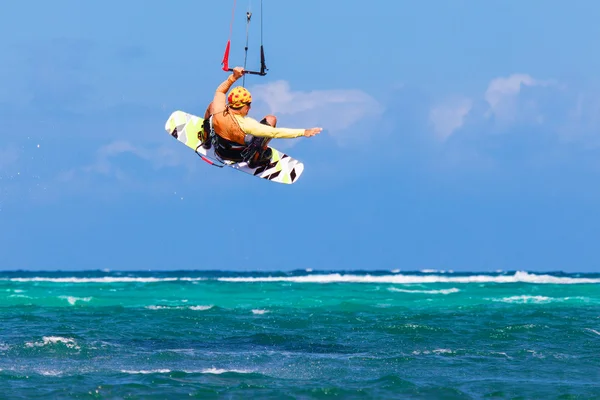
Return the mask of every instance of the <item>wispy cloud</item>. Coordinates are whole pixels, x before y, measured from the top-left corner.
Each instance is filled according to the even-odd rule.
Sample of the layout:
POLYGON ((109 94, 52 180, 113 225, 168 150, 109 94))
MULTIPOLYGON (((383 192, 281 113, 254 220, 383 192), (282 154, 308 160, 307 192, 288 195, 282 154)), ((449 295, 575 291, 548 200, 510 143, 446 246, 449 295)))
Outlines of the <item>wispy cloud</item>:
POLYGON ((191 165, 192 161, 197 161, 190 157, 182 157, 171 146, 165 145, 152 147, 148 146, 137 146, 123 140, 117 140, 99 148, 92 163, 60 172, 57 179, 59 182, 88 181, 103 177, 130 184, 134 179, 139 167, 136 162, 140 160, 144 161, 144 170, 150 164, 155 171, 167 167, 175 167, 185 165, 191 165), (126 157, 131 155, 135 157, 123 160, 119 158, 126 157))
POLYGON ((119 170, 110 162, 114 158, 124 154, 132 154, 143 160, 150 162, 156 169, 164 167, 181 165, 182 161, 172 147, 164 145, 153 148, 133 145, 127 141, 119 140, 111 143, 100 148, 97 153, 97 158, 95 163, 83 168, 84 171, 106 174, 119 170))
POLYGON ((92 182, 113 182, 115 186, 124 185, 130 188, 147 186, 151 187, 159 181, 160 177, 157 171, 167 167, 181 167, 188 172, 198 160, 192 157, 193 153, 189 152, 188 157, 182 156, 182 152, 177 152, 173 147, 166 145, 152 147, 148 146, 137 146, 125 141, 118 140, 110 143, 97 150, 95 159, 89 164, 63 171, 57 176, 57 182, 64 184, 77 183, 88 185, 92 182), (152 172, 148 172, 148 166, 152 166, 152 172), (149 180, 142 178, 150 176, 149 180))
POLYGON ((587 128, 595 119, 590 117, 590 110, 597 110, 592 104, 600 104, 572 89, 568 90, 566 85, 551 79, 539 79, 527 74, 517 73, 491 79, 485 91, 478 96, 467 97, 463 96, 455 96, 430 108, 429 119, 435 133, 442 138, 448 137, 467 124, 472 128, 468 131, 477 130, 480 136, 489 133, 507 133, 515 128, 541 126, 549 132, 558 132, 563 125, 573 126, 575 121, 586 121, 587 128))
MULTIPOLYGON (((523 73, 492 78, 480 94, 467 97, 456 96, 446 101, 430 105, 429 112, 430 132, 445 140, 444 145, 437 149, 430 162, 445 166, 470 168, 489 167, 545 168, 549 167, 583 165, 595 169, 600 168, 594 150, 600 149, 600 91, 593 87, 582 87, 552 79, 541 78, 523 73)), ((436 148, 430 144, 429 148, 436 148)))
MULTIPOLYGON (((202 173, 210 170, 208 168, 200 169, 200 159, 194 156, 193 151, 186 151, 185 147, 170 146, 168 142, 163 145, 135 145, 130 142, 122 140, 117 140, 100 147, 90 159, 89 163, 60 171, 56 171, 55 175, 47 181, 48 190, 46 194, 54 200, 66 196, 85 196, 92 195, 99 198, 108 199, 114 199, 121 198, 124 193, 160 193, 167 194, 181 191, 181 187, 189 188, 189 184, 185 183, 188 179, 192 179, 196 168, 202 173)), ((170 139, 165 135, 166 140, 170 139)))
POLYGON ((486 102, 488 103, 489 107, 486 117, 493 116, 499 121, 513 123, 519 114, 520 108, 524 107, 529 108, 529 117, 533 117, 540 121, 540 115, 534 111, 536 106, 531 102, 525 105, 518 101, 523 87, 546 87, 557 84, 553 81, 549 80, 540 80, 534 78, 528 74, 515 73, 506 77, 497 77, 490 82, 484 96, 486 102))
POLYGON ((250 89, 257 102, 264 104, 264 107, 257 107, 257 111, 277 115, 281 126, 305 128, 320 126, 328 133, 334 136, 341 145, 354 141, 358 135, 364 135, 364 131, 353 127, 365 119, 379 118, 383 112, 383 107, 374 97, 360 90, 352 89, 342 89, 303 91, 293 91, 288 82, 281 80, 264 84, 255 85, 250 89))
POLYGON ((446 101, 433 107, 430 112, 429 117, 435 132, 438 137, 443 140, 447 139, 453 132, 463 126, 466 117, 470 111, 473 105, 473 101, 471 99, 464 97, 458 97, 446 101))

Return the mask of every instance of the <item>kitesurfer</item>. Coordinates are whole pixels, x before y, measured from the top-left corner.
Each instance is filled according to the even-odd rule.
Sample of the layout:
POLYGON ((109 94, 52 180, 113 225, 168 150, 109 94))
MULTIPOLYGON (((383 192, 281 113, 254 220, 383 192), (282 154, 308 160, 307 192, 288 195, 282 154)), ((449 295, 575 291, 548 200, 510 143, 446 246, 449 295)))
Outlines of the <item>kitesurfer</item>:
POLYGON ((228 78, 217 87, 213 100, 209 105, 205 114, 203 145, 207 148, 214 144, 216 153, 219 157, 237 162, 246 161, 251 169, 271 160, 271 150, 267 145, 273 138, 283 138, 288 139, 300 137, 311 137, 321 132, 323 128, 297 129, 276 127, 277 121, 275 115, 268 115, 260 122, 248 116, 252 101, 252 96, 246 88, 239 86, 235 88, 225 97, 231 87, 244 73, 244 68, 236 67, 228 78))

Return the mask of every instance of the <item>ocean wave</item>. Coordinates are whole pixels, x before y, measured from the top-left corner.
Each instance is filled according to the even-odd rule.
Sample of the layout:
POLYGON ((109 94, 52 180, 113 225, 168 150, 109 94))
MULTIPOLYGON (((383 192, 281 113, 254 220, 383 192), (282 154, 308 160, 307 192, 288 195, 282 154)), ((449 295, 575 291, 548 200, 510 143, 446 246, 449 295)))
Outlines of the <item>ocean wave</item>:
POLYGON ((168 369, 154 369, 152 370, 123 370, 119 371, 122 373, 131 374, 160 374, 169 373, 172 371, 168 369))
POLYGON ((448 295, 446 294, 457 293, 461 291, 457 288, 455 288, 436 290, 416 290, 402 289, 394 287, 392 287, 388 288, 389 291, 407 293, 429 294, 441 294, 448 295))
POLYGON ((593 333, 600 336, 600 332, 596 330, 589 328, 585 328, 585 330, 593 333))
POLYGON ((423 270, 420 274, 400 273, 398 269, 392 272, 382 275, 375 274, 347 273, 310 273, 306 275, 254 276, 228 276, 196 277, 118 277, 110 276, 96 277, 2 277, 0 281, 21 282, 36 282, 69 283, 77 284, 84 283, 150 283, 173 282, 179 281, 197 283, 201 281, 215 280, 225 282, 281 282, 304 283, 364 283, 415 284, 438 283, 521 283, 544 284, 600 284, 600 278, 596 277, 592 278, 567 276, 556 276, 548 274, 539 274, 522 271, 518 271, 511 275, 505 274, 482 273, 478 274, 455 274, 451 271, 435 270, 423 270))
POLYGON ((430 274, 433 273, 440 273, 444 274, 448 272, 448 273, 452 273, 455 271, 451 270, 447 270, 449 271, 444 270, 428 269, 424 269, 419 272, 424 273, 430 274))
POLYGON ((528 295, 522 295, 518 296, 514 296, 499 298, 491 298, 487 300, 500 302, 513 303, 546 303, 551 301, 556 300, 546 296, 542 296, 538 295, 534 296, 528 295))
MULTIPOLYGON (((201 370, 186 370, 180 371, 189 374, 195 374, 199 373, 206 374, 213 374, 236 373, 241 373, 245 374, 253 372, 248 370, 226 369, 221 369, 213 367, 201 370)), ((177 372, 170 369, 153 369, 149 370, 120 370, 121 373, 134 374, 165 374, 173 372, 177 372)))
POLYGON ((74 339, 57 336, 43 336, 42 341, 34 342, 26 342, 25 345, 27 347, 41 347, 62 344, 69 348, 78 349, 79 351, 80 347, 74 339))
POLYGON ((167 310, 167 309, 171 310, 184 309, 188 307, 178 306, 172 306, 154 305, 150 305, 145 307, 146 309, 155 310, 167 310))
MULTIPOLYGON (((201 371, 201 373, 208 374, 216 374, 231 373, 231 372, 235 373, 239 373, 246 374, 251 373, 254 371, 231 369, 232 370, 227 369, 209 368, 210 369, 205 369, 201 371)), ((191 372, 185 371, 186 372, 190 373, 191 372)))
POLYGON ((63 372, 59 370, 47 369, 41 369, 37 371, 40 375, 47 376, 59 376, 63 375, 63 372))
POLYGON ((412 355, 426 355, 433 354, 437 355, 446 354, 455 354, 455 351, 448 349, 435 349, 433 350, 416 350, 412 352, 412 355))
POLYGON ((189 309, 197 311, 205 311, 210 309, 214 307, 211 305, 198 305, 196 306, 190 306, 189 309))
POLYGON ((205 311, 210 309, 214 306, 210 305, 206 306, 207 305, 185 306, 177 306, 155 305, 150 305, 145 307, 146 309, 155 310, 177 310, 188 309, 198 311, 205 311))
POLYGON ((40 282, 63 283, 152 283, 176 281, 193 281, 204 280, 207 278, 197 278, 183 277, 179 278, 175 277, 156 278, 152 277, 91 277, 87 278, 71 277, 54 278, 48 277, 33 277, 29 278, 0 278, 0 280, 16 282, 40 282))
POLYGON ((68 301, 69 304, 74 305, 79 301, 80 302, 88 302, 92 300, 92 297, 78 298, 79 297, 69 296, 59 296, 60 299, 64 299, 68 301))
POLYGON ((485 275, 485 274, 466 276, 414 275, 385 275, 381 276, 371 275, 357 275, 349 274, 345 275, 337 273, 333 274, 321 275, 296 276, 290 277, 283 276, 273 277, 240 277, 216 278, 221 281, 232 282, 284 282, 307 283, 380 283, 403 284, 430 283, 523 283, 546 284, 595 284, 600 283, 600 278, 582 278, 560 277, 544 274, 535 274, 521 271, 517 271, 514 275, 485 275))
POLYGON ((519 295, 517 296, 513 296, 498 298, 486 298, 486 300, 497 302, 512 303, 520 303, 524 304, 533 303, 538 304, 554 302, 563 302, 573 300, 588 302, 590 299, 586 297, 576 296, 578 297, 552 297, 537 295, 519 295))

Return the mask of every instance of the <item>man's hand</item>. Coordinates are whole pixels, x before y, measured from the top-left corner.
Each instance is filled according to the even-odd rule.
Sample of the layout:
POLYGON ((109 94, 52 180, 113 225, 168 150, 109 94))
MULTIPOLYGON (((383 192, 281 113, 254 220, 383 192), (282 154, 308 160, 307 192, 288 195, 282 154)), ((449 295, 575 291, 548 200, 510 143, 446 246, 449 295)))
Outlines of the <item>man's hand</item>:
POLYGON ((305 138, 306 137, 310 137, 315 135, 321 132, 322 130, 322 128, 313 128, 309 129, 306 129, 304 133, 305 138))
POLYGON ((244 71, 243 67, 235 67, 233 70, 233 75, 236 80, 238 79, 243 75, 244 71))

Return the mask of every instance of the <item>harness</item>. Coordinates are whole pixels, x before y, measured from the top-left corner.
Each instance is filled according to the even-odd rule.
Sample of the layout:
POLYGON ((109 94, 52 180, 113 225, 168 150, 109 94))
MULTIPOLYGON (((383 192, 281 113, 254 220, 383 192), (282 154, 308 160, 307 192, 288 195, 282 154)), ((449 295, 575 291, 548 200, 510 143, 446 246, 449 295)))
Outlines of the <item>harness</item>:
POLYGON ((208 149, 212 146, 214 147, 215 154, 222 159, 229 160, 236 162, 248 161, 252 159, 257 152, 261 150, 263 140, 260 138, 256 138, 252 135, 246 133, 244 140, 245 144, 243 145, 226 139, 218 135, 214 130, 212 122, 212 115, 207 119, 205 119, 203 124, 204 132, 207 133, 207 137, 206 144, 202 145, 208 149))

